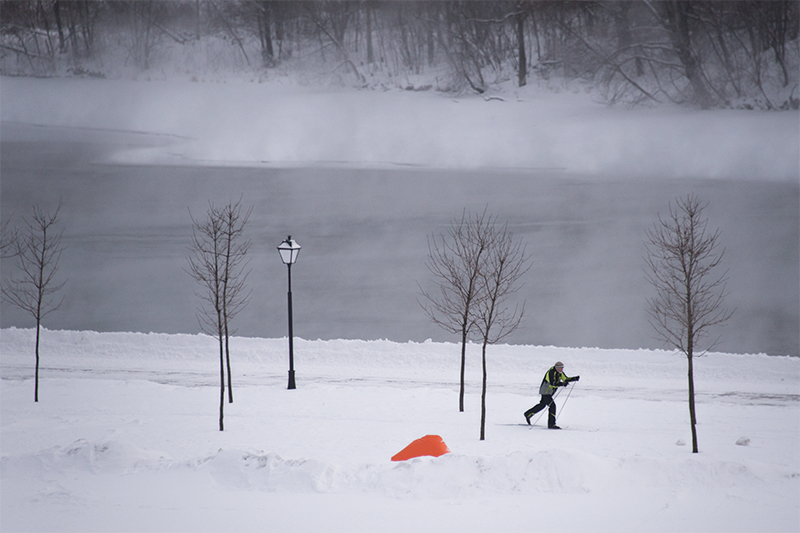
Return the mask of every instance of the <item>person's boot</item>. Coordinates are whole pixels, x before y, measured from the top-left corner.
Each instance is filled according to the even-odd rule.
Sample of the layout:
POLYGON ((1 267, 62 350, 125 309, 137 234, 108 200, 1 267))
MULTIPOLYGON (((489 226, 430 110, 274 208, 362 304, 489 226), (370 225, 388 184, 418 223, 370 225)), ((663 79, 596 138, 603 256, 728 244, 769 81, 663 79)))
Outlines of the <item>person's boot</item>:
POLYGON ((561 428, 559 426, 555 425, 552 425, 548 426, 548 429, 553 429, 560 430, 561 428))

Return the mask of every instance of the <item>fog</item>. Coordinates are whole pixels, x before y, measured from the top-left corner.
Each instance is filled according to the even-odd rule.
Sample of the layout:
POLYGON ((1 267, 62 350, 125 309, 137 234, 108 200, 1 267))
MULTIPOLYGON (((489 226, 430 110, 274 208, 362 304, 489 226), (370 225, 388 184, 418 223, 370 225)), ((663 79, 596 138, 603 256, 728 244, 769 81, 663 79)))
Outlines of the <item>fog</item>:
MULTIPOLYGON (((246 231, 254 243, 250 255, 252 300, 236 321, 238 335, 273 337, 286 336, 286 270, 274 248, 290 233, 303 247, 292 273, 295 335, 307 339, 454 340, 428 321, 417 302, 419 287, 432 281, 425 267, 428 235, 439 234, 465 210, 488 210, 509 223, 516 237, 526 240, 532 266, 518 299, 526 301, 526 320, 508 343, 616 348, 660 347, 647 320, 645 298, 653 293, 643 276, 644 232, 677 196, 694 193, 710 203, 706 213, 712 227, 720 227, 729 279, 726 306, 737 309, 726 327, 719 329, 719 351, 800 355, 800 196, 798 180, 798 114, 725 111, 704 112, 675 108, 628 110, 603 108, 581 94, 508 93, 499 101, 397 92, 384 93, 267 86, 60 80, 2 80, 1 182, 3 220, 28 214, 33 203, 49 208, 62 199, 64 305, 44 322, 51 329, 190 333, 198 331, 196 286, 185 270, 193 216, 204 217, 209 200, 219 204, 240 199, 254 210, 246 231)), ((32 326, 31 319, 3 303, 1 326, 32 326)), ((4 277, 11 263, 3 261, 4 277)))

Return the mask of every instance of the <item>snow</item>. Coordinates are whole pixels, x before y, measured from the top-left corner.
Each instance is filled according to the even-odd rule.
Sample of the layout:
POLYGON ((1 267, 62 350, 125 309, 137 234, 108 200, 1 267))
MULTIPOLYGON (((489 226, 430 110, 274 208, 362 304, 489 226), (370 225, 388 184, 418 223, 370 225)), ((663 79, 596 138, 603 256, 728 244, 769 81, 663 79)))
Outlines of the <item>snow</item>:
POLYGON ((699 454, 692 454, 687 402, 685 357, 664 351, 501 345, 489 347, 486 441, 480 441, 480 349, 469 345, 466 411, 458 413, 458 345, 454 343, 295 339, 296 391, 286 390, 287 339, 232 338, 234 404, 225 404, 225 432, 218 431, 219 365, 216 342, 208 336, 44 330, 39 403, 33 403, 33 330, 11 328, 0 330, 2 489, 0 524, 3 531, 507 531, 798 531, 800 520, 800 358, 712 353, 695 361, 699 454), (536 402, 540 376, 557 360, 565 361, 567 374, 582 376, 558 401, 560 432, 524 425, 522 413, 536 402), (412 441, 428 434, 441 435, 452 453, 393 464, 389 458, 412 441))
POLYGON ((533 85, 522 89, 507 87, 489 100, 476 96, 452 97, 436 92, 374 91, 299 85, 286 80, 267 83, 237 79, 213 83, 178 81, 133 82, 128 80, 38 79, 3 77, 2 86, 3 105, 0 114, 3 121, 40 125, 142 132, 161 135, 173 142, 127 149, 112 156, 117 163, 290 166, 294 165, 401 166, 436 168, 553 169, 595 176, 669 178, 739 178, 796 181, 800 175, 800 124, 797 112, 707 111, 670 106, 647 109, 611 108, 598 104, 590 93, 573 90, 554 95, 533 85))

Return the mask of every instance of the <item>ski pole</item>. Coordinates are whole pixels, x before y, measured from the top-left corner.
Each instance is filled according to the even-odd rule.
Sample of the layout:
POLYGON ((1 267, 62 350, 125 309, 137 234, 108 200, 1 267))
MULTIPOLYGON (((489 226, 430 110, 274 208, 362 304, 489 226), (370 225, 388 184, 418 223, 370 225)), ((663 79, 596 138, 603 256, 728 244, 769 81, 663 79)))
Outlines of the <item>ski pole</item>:
MULTIPOLYGON (((559 410, 558 409, 559 414, 563 414, 563 411, 566 404, 571 394, 571 390, 575 387, 569 387, 569 390, 566 397, 564 402, 559 410)), ((576 382, 571 382, 574 383, 576 382)))
MULTIPOLYGON (((532 424, 534 426, 543 415, 547 409, 543 409, 539 415, 536 419, 532 424)), ((553 400, 554 402, 556 398, 560 393, 562 388, 558 388, 553 396, 552 402, 553 400)))

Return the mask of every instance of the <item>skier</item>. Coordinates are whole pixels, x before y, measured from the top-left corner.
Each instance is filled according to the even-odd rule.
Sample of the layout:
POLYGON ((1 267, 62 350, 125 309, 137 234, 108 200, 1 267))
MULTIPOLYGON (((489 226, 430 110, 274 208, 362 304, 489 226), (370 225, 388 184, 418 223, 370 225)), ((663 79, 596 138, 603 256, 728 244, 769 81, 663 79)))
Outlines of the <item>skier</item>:
POLYGON ((539 403, 524 413, 527 424, 531 424, 530 420, 532 416, 549 406, 548 429, 562 429, 556 425, 556 404, 553 398, 553 395, 557 388, 561 386, 566 387, 570 382, 579 380, 581 376, 567 377, 563 372, 564 364, 558 360, 546 373, 540 386, 541 399, 539 403))

